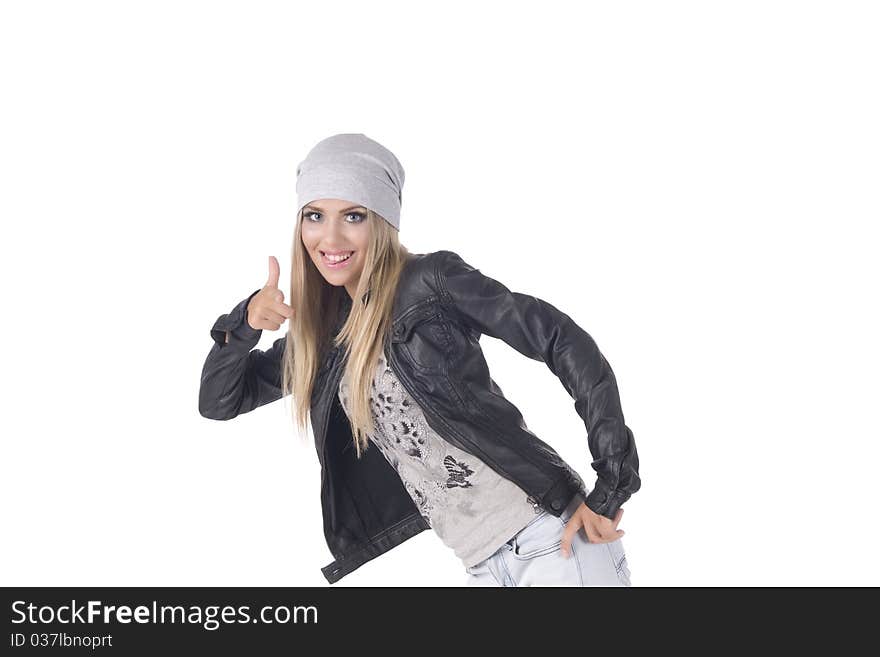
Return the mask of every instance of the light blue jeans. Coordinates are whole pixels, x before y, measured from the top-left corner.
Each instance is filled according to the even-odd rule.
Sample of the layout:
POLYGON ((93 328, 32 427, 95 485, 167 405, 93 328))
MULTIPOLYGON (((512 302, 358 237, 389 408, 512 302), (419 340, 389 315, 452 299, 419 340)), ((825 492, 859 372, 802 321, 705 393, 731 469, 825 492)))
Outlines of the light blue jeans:
POLYGON ((530 523, 486 559, 466 569, 467 575, 465 586, 631 586, 630 573, 621 539, 603 543, 590 543, 582 527, 572 539, 569 558, 561 554, 561 539, 566 524, 581 503, 576 496, 561 515, 557 517, 543 509, 530 523))

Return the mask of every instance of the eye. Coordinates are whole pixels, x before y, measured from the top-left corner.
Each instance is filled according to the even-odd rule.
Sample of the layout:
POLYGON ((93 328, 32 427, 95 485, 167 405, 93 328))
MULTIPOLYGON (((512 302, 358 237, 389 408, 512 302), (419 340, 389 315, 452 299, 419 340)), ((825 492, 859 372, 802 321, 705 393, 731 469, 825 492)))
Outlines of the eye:
POLYGON ((351 217, 355 217, 355 220, 348 222, 351 223, 359 223, 366 219, 366 214, 359 212, 354 212, 349 214, 345 216, 351 217))
POLYGON ((312 221, 310 217, 313 215, 320 215, 320 213, 313 211, 309 212, 303 213, 303 217, 310 221, 312 221))

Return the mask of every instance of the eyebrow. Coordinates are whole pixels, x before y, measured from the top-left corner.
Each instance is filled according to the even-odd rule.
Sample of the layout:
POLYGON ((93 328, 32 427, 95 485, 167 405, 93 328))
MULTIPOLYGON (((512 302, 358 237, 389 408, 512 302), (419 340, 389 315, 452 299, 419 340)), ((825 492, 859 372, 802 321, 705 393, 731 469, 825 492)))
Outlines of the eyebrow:
MULTIPOLYGON (((344 213, 351 210, 362 209, 367 210, 363 206, 357 205, 355 206, 348 207, 340 211, 344 213)), ((304 207, 304 211, 309 210, 315 210, 319 212, 325 212, 321 208, 311 205, 307 205, 304 207)))

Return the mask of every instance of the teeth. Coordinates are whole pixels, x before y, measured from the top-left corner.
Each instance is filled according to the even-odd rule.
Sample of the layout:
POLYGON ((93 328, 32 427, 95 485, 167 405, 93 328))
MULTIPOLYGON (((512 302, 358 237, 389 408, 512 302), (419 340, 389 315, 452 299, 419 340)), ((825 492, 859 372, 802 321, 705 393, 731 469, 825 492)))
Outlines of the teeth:
POLYGON ((347 259, 351 256, 351 252, 347 255, 333 255, 325 254, 324 258, 325 257, 332 262, 337 263, 335 262, 340 262, 347 259))

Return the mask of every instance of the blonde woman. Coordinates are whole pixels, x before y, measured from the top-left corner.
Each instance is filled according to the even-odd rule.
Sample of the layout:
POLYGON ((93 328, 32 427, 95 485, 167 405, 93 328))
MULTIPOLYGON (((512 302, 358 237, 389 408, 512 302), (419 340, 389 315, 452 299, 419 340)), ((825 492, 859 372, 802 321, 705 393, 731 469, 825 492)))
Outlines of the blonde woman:
POLYGON ((330 584, 426 529, 433 529, 464 564, 467 585, 510 586, 631 586, 619 525, 625 501, 640 488, 637 452, 632 432, 625 424, 614 373, 592 338, 559 309, 536 297, 511 291, 448 250, 412 255, 398 240, 404 169, 391 151, 363 134, 344 133, 320 141, 297 167, 298 209, 291 256, 290 304, 284 302, 278 261, 270 256, 268 281, 216 321, 211 330, 213 343, 202 370, 198 410, 206 419, 227 420, 292 394, 293 421, 303 434, 310 419, 321 471, 321 497, 326 541, 335 561, 321 570, 330 584), (524 356, 544 362, 563 384, 585 425, 596 481, 591 490, 555 450, 528 429, 521 414, 492 379, 478 342, 482 334, 500 338, 524 356), (263 330, 277 331, 289 320, 287 333, 266 350, 255 349, 263 330))

